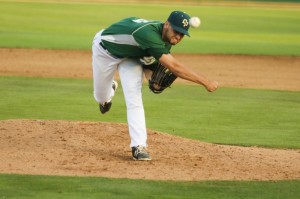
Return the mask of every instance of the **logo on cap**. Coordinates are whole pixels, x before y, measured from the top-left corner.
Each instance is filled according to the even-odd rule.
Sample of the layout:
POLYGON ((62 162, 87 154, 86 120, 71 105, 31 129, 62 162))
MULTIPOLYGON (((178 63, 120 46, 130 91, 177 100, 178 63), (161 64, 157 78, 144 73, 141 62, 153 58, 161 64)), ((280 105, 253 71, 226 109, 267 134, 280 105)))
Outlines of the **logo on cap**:
POLYGON ((168 21, 171 25, 172 28, 176 31, 185 35, 189 35, 188 31, 190 26, 189 21, 190 17, 187 13, 180 11, 173 11, 170 15, 168 19, 168 21))
POLYGON ((182 23, 184 27, 188 26, 189 23, 187 19, 184 19, 182 22, 182 23))

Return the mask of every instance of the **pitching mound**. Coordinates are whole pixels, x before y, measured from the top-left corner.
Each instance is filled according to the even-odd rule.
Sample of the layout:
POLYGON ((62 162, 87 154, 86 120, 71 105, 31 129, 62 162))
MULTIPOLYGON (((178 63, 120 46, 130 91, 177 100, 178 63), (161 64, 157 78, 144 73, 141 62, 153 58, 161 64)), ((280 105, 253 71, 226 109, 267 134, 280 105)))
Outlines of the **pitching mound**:
POLYGON ((300 179, 300 150, 268 149, 264 148, 215 145, 169 135, 149 130, 149 151, 153 159, 149 162, 138 162, 132 160, 129 144, 129 136, 126 124, 119 124, 95 122, 53 121, 31 120, 8 120, 0 122, 0 173, 59 175, 82 176, 96 176, 120 178, 167 180, 267 180, 300 179))

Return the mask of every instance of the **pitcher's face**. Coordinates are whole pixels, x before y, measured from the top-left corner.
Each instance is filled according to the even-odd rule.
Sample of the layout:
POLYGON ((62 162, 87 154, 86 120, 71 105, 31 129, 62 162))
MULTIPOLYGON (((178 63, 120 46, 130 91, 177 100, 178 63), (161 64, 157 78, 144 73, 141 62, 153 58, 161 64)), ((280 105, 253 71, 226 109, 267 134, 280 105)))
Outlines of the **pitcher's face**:
POLYGON ((176 45, 178 43, 183 39, 184 35, 184 34, 178 32, 172 28, 169 22, 165 22, 164 27, 163 33, 162 37, 164 41, 168 42, 172 45, 176 45))

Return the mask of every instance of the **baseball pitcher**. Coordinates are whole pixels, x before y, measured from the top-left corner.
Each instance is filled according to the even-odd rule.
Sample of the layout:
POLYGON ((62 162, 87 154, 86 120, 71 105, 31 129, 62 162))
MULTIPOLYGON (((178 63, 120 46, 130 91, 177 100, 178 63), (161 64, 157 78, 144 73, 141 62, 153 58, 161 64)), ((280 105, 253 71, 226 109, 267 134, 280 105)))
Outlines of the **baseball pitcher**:
POLYGON ((216 81, 212 81, 201 75, 193 71, 182 63, 175 59, 170 53, 171 47, 179 43, 185 35, 189 36, 189 15, 181 11, 173 11, 165 22, 150 20, 134 17, 127 18, 115 23, 108 27, 99 31, 94 38, 92 48, 92 54, 94 98, 99 104, 100 111, 104 114, 109 111, 112 105, 112 99, 119 84, 114 79, 114 74, 118 70, 126 104, 128 125, 131 142, 130 145, 132 152, 133 160, 151 160, 150 156, 146 149, 147 145, 147 135, 145 117, 141 90, 145 71, 149 84, 149 88, 156 94, 160 93, 166 88, 170 86, 177 77, 202 85, 210 92, 215 91, 219 85, 216 81))

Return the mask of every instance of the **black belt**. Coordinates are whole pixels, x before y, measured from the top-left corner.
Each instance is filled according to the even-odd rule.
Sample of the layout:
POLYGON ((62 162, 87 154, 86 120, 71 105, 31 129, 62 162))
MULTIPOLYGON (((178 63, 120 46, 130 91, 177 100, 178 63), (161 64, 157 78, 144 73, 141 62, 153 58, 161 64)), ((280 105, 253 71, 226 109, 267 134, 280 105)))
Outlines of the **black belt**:
POLYGON ((116 56, 110 53, 107 49, 102 42, 100 42, 100 46, 105 50, 108 52, 106 53, 109 53, 112 57, 117 58, 121 58, 121 59, 125 57, 117 56, 116 56))
POLYGON ((107 49, 102 42, 100 42, 100 45, 103 49, 107 50, 107 49))

